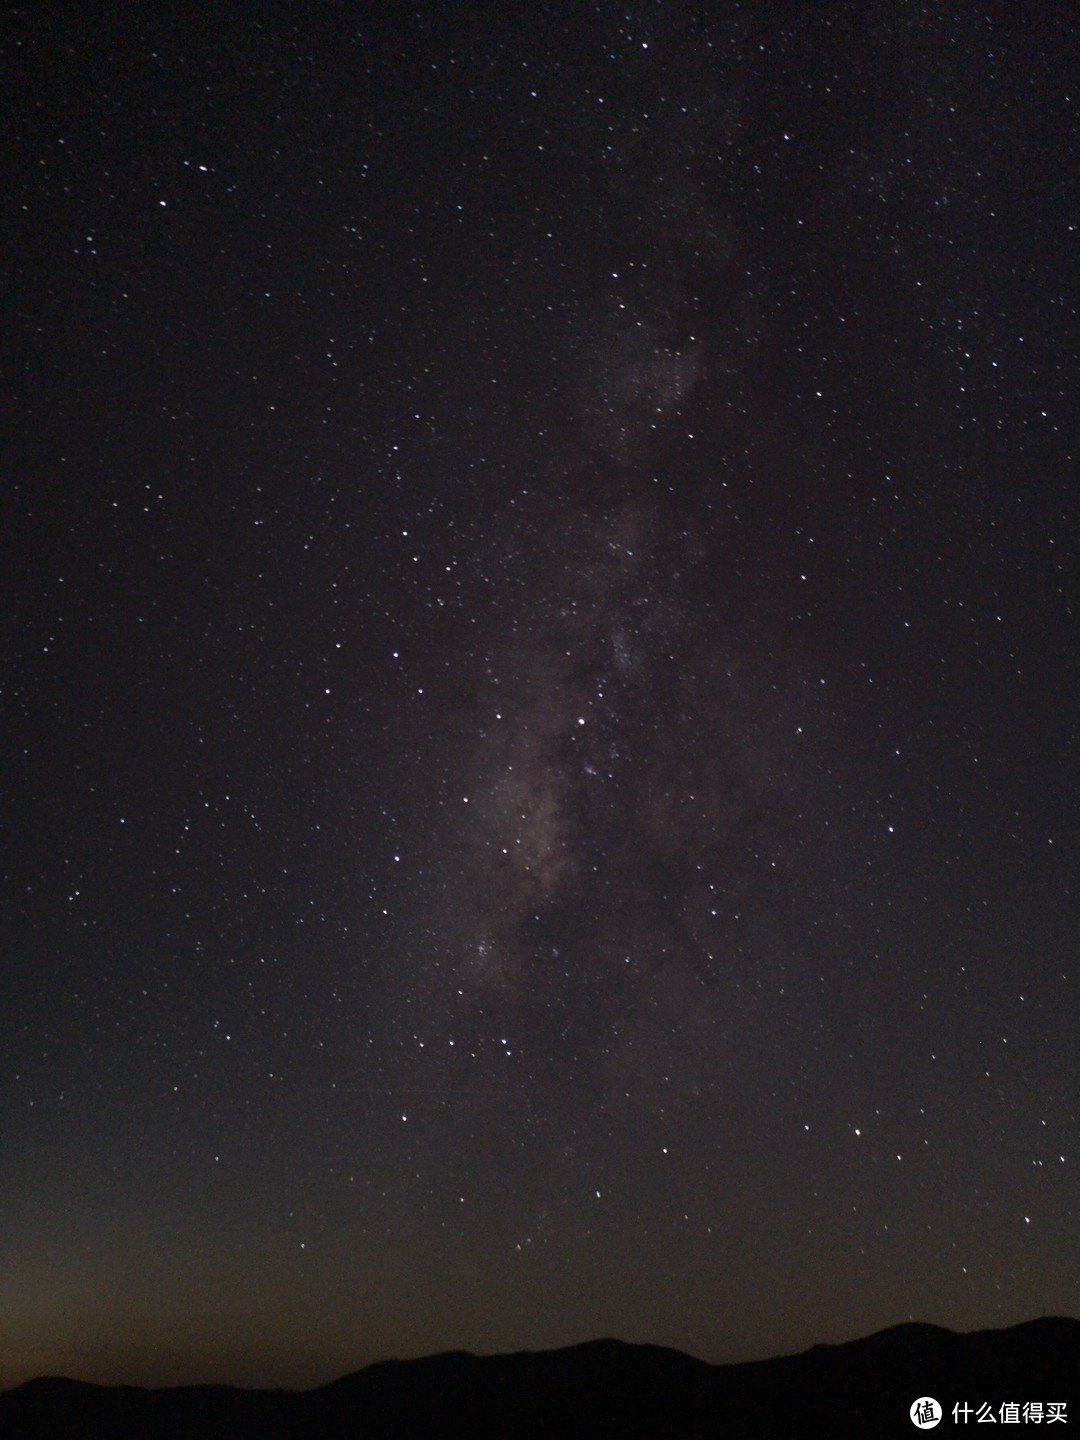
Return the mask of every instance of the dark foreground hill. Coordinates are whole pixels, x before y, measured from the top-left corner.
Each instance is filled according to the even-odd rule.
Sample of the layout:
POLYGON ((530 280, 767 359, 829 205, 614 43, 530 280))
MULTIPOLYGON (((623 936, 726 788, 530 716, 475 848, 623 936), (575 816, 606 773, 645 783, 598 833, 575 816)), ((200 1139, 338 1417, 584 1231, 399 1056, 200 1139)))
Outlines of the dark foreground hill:
POLYGON ((37 1379, 0 1394, 0 1437, 31 1440, 458 1440, 756 1440, 910 1436, 920 1433, 908 1415, 914 1400, 931 1395, 945 1408, 939 1434, 957 1433, 953 1405, 971 1407, 959 1426, 979 1424, 980 1407, 990 1405, 994 1423, 1048 1424, 1052 1404, 1065 1404, 1065 1424, 1080 1428, 1080 1412, 1074 1403, 1080 1366, 1080 1320, 1047 1317, 1005 1330, 959 1334, 929 1325, 902 1325, 858 1341, 768 1361, 714 1367, 673 1350, 601 1340, 557 1351, 480 1357, 455 1352, 407 1362, 382 1362, 309 1392, 247 1391, 221 1386, 167 1388, 104 1387, 58 1378, 37 1379), (1016 1420, 1001 1407, 1011 1402, 1019 1407, 1016 1420), (1040 1422, 1023 1406, 1042 1405, 1040 1422))

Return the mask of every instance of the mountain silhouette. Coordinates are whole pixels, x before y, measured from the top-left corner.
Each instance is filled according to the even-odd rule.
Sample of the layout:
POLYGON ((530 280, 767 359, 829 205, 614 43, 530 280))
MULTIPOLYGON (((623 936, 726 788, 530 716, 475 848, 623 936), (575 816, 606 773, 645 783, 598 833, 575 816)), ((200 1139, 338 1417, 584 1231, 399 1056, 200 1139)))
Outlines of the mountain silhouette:
POLYGON ((40 1378, 0 1393, 0 1438, 14 1440, 443 1440, 806 1440, 913 1436, 910 1407, 917 1398, 931 1395, 944 1407, 943 1434, 955 1428, 952 1406, 971 1405, 970 1424, 983 1404, 989 1404, 999 1424, 1001 1404, 1041 1402, 1045 1419, 1051 1402, 1066 1404, 1067 1424, 1080 1422, 1073 1400, 1080 1368, 1080 1320, 1047 1317, 1004 1329, 961 1334, 928 1324, 904 1324, 844 1345, 820 1345, 795 1356, 716 1367, 671 1349, 604 1339, 553 1351, 480 1356, 454 1351, 416 1360, 380 1362, 311 1391, 245 1390, 222 1385, 167 1388, 107 1387, 61 1378, 40 1378))

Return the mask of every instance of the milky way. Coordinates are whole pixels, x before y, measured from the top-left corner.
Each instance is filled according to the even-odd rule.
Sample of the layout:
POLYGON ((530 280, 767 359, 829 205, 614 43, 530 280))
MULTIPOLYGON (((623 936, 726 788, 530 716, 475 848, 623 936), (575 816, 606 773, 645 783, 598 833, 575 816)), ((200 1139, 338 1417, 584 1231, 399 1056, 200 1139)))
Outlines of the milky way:
POLYGON ((546 1037, 529 1058, 541 1068, 539 1109, 552 1111, 568 1057, 582 1078, 574 1107, 644 1100, 641 1089, 659 1083, 695 1100, 698 1120, 747 1047, 760 1043, 831 883, 828 823, 817 820, 823 708, 813 656, 778 621, 776 579, 739 534, 740 517, 724 495, 728 483, 694 463, 695 430, 732 382, 688 330, 681 339, 671 318, 641 320, 611 302, 607 317, 580 361, 583 402, 569 418, 578 455, 542 460, 509 511, 487 517, 485 543, 495 560, 490 613, 449 636, 441 665, 452 677, 445 726, 422 737, 421 772, 437 776, 446 807, 428 834, 424 863, 432 884, 413 943, 422 960, 406 981, 463 1027, 462 1051, 483 1068, 483 1053, 504 1060, 495 1030, 546 1037))

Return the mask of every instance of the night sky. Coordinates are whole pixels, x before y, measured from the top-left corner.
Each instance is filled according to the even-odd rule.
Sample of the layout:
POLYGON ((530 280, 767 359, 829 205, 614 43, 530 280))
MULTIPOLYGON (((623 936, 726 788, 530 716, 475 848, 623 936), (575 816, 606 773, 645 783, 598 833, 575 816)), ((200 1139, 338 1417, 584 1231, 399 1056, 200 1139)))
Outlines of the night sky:
POLYGON ((1075 553, 1078 29, 1071 5, 762 4, 239 6, 10 9, 3 23, 4 113, 2 962, 0 993, 0 1385, 52 1372, 101 1381, 314 1384, 388 1355, 546 1348, 608 1334, 730 1362, 850 1339, 911 1318, 968 1330, 1080 1310, 1075 553))

